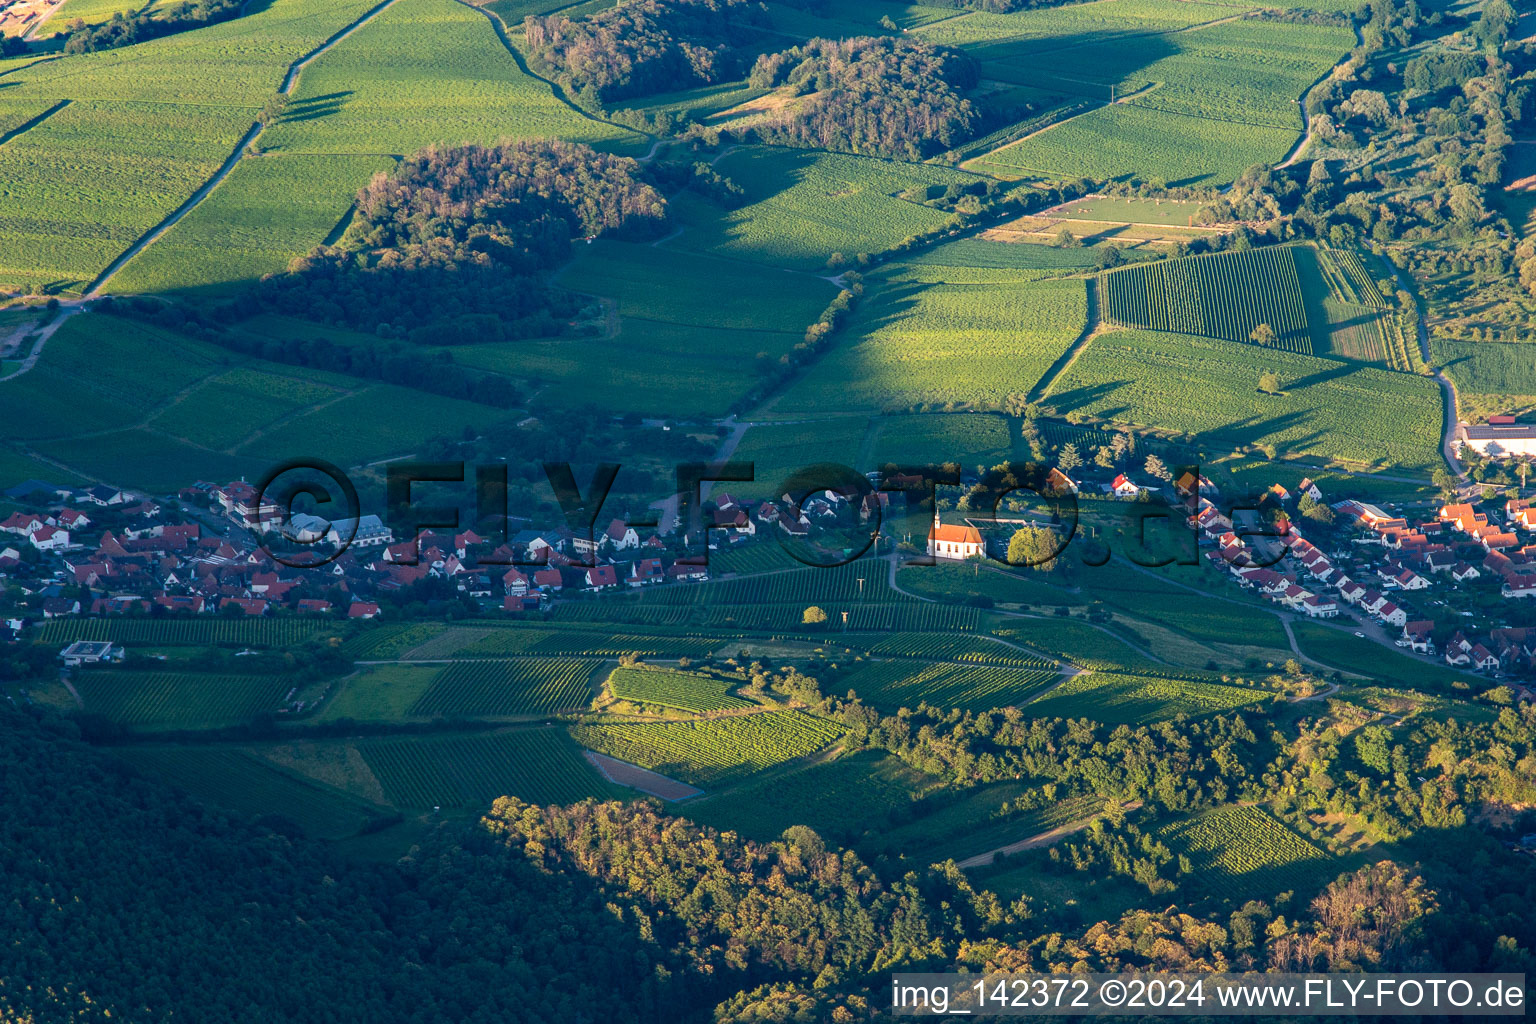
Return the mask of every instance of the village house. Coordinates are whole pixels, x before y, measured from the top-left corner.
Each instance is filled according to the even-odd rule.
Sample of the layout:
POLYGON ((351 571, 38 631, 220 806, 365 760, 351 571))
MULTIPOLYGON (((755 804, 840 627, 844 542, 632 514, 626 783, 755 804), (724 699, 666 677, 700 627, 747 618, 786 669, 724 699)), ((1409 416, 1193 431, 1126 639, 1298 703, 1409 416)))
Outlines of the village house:
POLYGON ((75 641, 61 650, 58 656, 67 667, 77 667, 81 665, 122 662, 125 657, 125 651, 123 647, 107 642, 75 641))

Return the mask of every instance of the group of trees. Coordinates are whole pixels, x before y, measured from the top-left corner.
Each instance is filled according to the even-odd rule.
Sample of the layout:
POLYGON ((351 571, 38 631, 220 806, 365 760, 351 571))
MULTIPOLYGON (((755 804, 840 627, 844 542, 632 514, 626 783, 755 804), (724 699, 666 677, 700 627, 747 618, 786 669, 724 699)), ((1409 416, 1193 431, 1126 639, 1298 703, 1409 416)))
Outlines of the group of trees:
POLYGON ((883 36, 839 40, 815 39, 789 50, 759 57, 751 72, 750 83, 757 88, 782 88, 804 98, 753 128, 757 136, 768 142, 917 160, 952 147, 975 132, 980 116, 964 92, 977 84, 979 68, 973 59, 957 51, 912 39, 883 36))
POLYGON ((359 194, 356 218, 338 247, 322 247, 292 263, 286 273, 264 277, 251 302, 313 319, 424 344, 449 345, 557 334, 582 305, 576 296, 547 287, 543 274, 569 257, 571 237, 608 235, 631 238, 655 236, 666 226, 666 202, 635 161, 596 152, 585 145, 548 139, 483 146, 430 147, 408 158, 392 173, 378 175, 359 194))
POLYGON ((79 54, 126 46, 182 31, 239 17, 244 5, 243 0, 184 0, 169 7, 150 10, 151 4, 137 11, 118 11, 106 22, 96 25, 88 25, 78 17, 69 23, 64 48, 66 53, 79 54))
POLYGON ((635 0, 575 20, 559 14, 526 16, 523 27, 533 65, 557 81, 588 109, 601 109, 604 105, 627 98, 674 91, 741 78, 750 59, 750 45, 760 39, 769 22, 766 7, 750 0, 635 0))

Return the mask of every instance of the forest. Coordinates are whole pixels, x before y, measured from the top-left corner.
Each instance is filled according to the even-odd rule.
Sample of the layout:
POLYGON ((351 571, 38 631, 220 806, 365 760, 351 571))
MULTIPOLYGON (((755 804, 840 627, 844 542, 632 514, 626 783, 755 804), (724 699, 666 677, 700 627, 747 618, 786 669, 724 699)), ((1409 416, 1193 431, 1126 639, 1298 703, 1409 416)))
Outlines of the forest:
POLYGON ((727 81, 740 77, 749 61, 748 46, 760 38, 769 18, 763 5, 745 0, 637 0, 575 20, 560 14, 527 16, 523 27, 534 65, 556 80, 584 106, 594 109, 618 100, 727 81))
POLYGON ((380 337, 443 345, 554 335, 580 307, 577 296, 546 287, 543 275, 569 257, 571 237, 643 238, 658 235, 666 224, 666 201, 634 160, 599 153, 583 144, 533 139, 492 146, 432 146, 406 159, 391 173, 378 175, 358 193, 357 215, 338 245, 320 247, 290 263, 286 273, 265 277, 249 301, 250 306, 297 314, 321 322, 361 329, 380 337))
POLYGON ((753 130, 764 142, 918 160, 954 145, 975 133, 980 115, 963 93, 977 84, 978 68, 974 59, 960 52, 920 41, 881 36, 838 40, 816 39, 785 51, 761 56, 752 68, 750 83, 757 88, 781 88, 806 98, 753 130))

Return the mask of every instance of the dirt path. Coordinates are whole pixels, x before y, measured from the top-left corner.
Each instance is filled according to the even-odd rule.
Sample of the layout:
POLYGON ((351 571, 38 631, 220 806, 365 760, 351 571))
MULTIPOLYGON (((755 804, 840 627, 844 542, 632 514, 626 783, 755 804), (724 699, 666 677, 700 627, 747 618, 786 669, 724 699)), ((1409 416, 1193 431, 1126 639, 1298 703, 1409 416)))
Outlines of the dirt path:
MULTIPOLYGON (((969 869, 990 866, 998 855, 1007 856, 1027 850, 1050 845, 1067 836, 1086 829, 1094 821, 1099 819, 1100 815, 1096 815, 1052 829, 1020 841, 978 854, 959 862, 957 866, 963 869, 969 869)), ((1142 807, 1142 800, 1123 802, 1122 809, 1127 812, 1133 811, 1142 807)))
POLYGON ((669 802, 680 802, 702 795, 704 791, 644 768, 591 751, 583 751, 584 756, 608 781, 652 795, 669 802))
POLYGON ((37 363, 47 342, 60 327, 84 307, 80 305, 71 305, 60 309, 57 315, 41 329, 30 353, 22 359, 20 366, 11 373, 0 378, 0 382, 13 379, 31 370, 37 363))

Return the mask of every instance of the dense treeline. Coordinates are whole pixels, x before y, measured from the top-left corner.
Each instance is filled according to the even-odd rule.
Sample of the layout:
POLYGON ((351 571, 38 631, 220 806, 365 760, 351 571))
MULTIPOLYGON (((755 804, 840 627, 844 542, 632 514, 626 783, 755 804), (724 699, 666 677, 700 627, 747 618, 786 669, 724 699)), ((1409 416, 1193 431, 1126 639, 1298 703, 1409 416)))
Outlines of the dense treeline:
POLYGON ((752 70, 749 83, 758 88, 784 88, 803 99, 754 129, 763 141, 898 158, 918 159, 949 148, 975 132, 980 116, 963 93, 977 84, 979 68, 973 59, 957 51, 916 40, 890 37, 860 37, 846 40, 815 39, 786 51, 760 56, 752 70))
POLYGON ((423 344, 449 345, 556 335, 581 306, 578 297, 549 288, 542 276, 569 256, 573 236, 650 237, 666 225, 666 200, 644 177, 637 161, 603 154, 581 144, 545 140, 512 142, 494 146, 430 147, 404 161, 393 173, 378 175, 359 193, 357 215, 338 247, 321 247, 292 263, 286 273, 265 278, 250 301, 256 306, 423 344))
POLYGON ((764 6, 751 0, 634 0, 576 20, 559 14, 527 16, 523 26, 533 65, 560 83, 582 105, 595 110, 615 100, 678 90, 741 78, 751 57, 749 46, 761 37, 769 19, 764 6))
POLYGON ((157 9, 152 13, 147 10, 116 12, 108 22, 92 26, 77 18, 68 25, 69 33, 65 43, 65 52, 72 54, 85 53, 125 46, 231 19, 240 16, 244 0, 198 0, 194 3, 185 0, 170 7, 157 9))
MULTIPOLYGON (((1536 892, 1525 861, 1468 826, 1441 830, 1325 887, 1309 904, 1255 901, 1222 911, 1138 910, 1070 932, 1035 914, 1028 896, 1006 906, 950 865, 883 872, 798 825, 773 842, 753 842, 663 814, 651 803, 536 807, 505 797, 478 825, 443 825, 398 864, 342 863, 277 819, 245 826, 163 789, 74 740, 56 719, 0 708, 0 923, 28 940, 0 951, 0 1017, 50 1021, 105 1014, 127 1019, 463 1021, 516 1020, 704 1021, 873 1019, 890 969, 1312 969, 1529 969, 1536 892)), ((1187 806, 1243 791, 1251 763, 1294 763, 1306 753, 1276 736, 1262 741, 1236 716, 1131 729, 1014 716, 910 712, 873 719, 848 702, 838 712, 914 762, 971 779, 1012 771, 1187 806)), ((1437 726, 1436 761, 1464 754, 1468 797, 1507 790, 1487 769, 1497 763, 1527 786, 1536 711, 1512 711, 1494 726, 1437 726)), ((1110 814, 1076 845, 1090 866, 1125 861, 1155 885, 1170 853, 1110 814)), ((1382 760, 1369 737, 1343 744, 1327 772, 1347 784, 1349 767, 1382 760)), ((816 700, 814 680, 795 674, 779 687, 816 700)))

